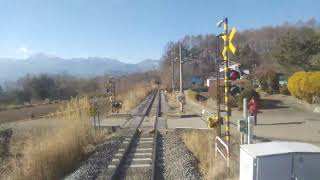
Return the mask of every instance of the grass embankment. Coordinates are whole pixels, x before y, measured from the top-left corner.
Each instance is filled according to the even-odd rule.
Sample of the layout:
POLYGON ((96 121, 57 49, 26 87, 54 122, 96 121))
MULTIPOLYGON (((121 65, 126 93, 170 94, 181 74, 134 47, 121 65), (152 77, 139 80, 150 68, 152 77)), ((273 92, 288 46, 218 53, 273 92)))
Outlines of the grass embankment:
POLYGON ((233 154, 239 151, 235 147, 232 155, 236 156, 232 159, 231 157, 229 173, 226 167, 224 160, 220 158, 215 159, 214 144, 214 139, 216 135, 213 130, 204 131, 202 130, 191 130, 183 133, 183 140, 187 147, 194 155, 198 159, 199 163, 198 166, 205 180, 234 180, 238 179, 239 172, 239 168, 238 161, 233 159, 238 159, 239 156, 233 154))
POLYGON ((55 122, 53 126, 49 128, 15 131, 11 140, 10 147, 10 157, 8 158, 5 170, 1 174, 0 179, 45 179, 49 180, 54 179, 59 179, 69 172, 73 170, 88 154, 94 150, 94 145, 107 139, 109 135, 105 134, 95 134, 90 123, 89 108, 90 104, 88 98, 83 98, 79 99, 73 99, 63 107, 58 112, 48 116, 55 122))

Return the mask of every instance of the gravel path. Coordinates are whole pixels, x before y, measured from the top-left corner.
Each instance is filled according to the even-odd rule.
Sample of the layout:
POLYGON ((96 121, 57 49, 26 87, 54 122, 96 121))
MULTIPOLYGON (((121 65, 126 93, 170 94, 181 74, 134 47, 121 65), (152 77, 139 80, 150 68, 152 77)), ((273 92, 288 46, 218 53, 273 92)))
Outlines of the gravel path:
POLYGON ((114 136, 116 137, 113 137, 109 140, 104 143, 97 146, 96 151, 95 153, 91 155, 89 159, 82 164, 77 170, 65 178, 65 180, 92 180, 97 178, 100 173, 104 171, 107 166, 112 159, 113 154, 116 152, 120 145, 123 140, 124 137, 114 136))
POLYGON ((164 148, 165 161, 164 176, 165 179, 186 180, 191 180, 202 179, 201 175, 197 167, 197 161, 194 156, 190 153, 185 145, 182 141, 181 132, 181 130, 176 130, 172 132, 169 132, 165 135, 164 148))

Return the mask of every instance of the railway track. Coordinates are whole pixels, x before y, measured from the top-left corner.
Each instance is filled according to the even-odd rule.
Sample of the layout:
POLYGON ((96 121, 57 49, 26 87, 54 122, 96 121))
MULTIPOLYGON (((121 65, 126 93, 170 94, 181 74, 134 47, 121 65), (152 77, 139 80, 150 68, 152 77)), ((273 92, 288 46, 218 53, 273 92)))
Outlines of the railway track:
POLYGON ((143 113, 141 117, 132 118, 132 122, 128 123, 130 127, 127 127, 126 129, 128 133, 125 137, 124 141, 122 145, 112 159, 112 163, 108 165, 107 172, 102 174, 99 179, 108 179, 112 180, 127 179, 151 180, 158 179, 160 173, 155 170, 162 169, 163 163, 161 164, 162 157, 158 153, 161 149, 162 139, 159 135, 158 128, 158 117, 160 116, 161 100, 160 90, 156 90, 158 91, 154 92, 146 106, 143 110, 143 113))

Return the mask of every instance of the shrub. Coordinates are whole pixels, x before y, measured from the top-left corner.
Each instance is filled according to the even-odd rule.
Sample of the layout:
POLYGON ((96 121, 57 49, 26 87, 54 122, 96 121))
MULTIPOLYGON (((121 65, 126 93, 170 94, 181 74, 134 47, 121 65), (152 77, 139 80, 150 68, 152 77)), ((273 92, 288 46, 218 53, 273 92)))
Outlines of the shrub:
POLYGON ((229 103, 231 107, 237 107, 238 105, 237 100, 238 96, 229 96, 229 103))
POLYGON ((208 92, 208 87, 201 87, 197 88, 193 88, 192 90, 198 92, 208 92))
POLYGON ((189 89, 188 92, 188 96, 194 100, 199 100, 200 94, 197 92, 189 89))
POLYGON ((271 72, 268 74, 267 75, 266 79, 267 77, 268 91, 266 91, 270 94, 280 93, 279 92, 279 79, 276 73, 275 72, 271 72))
POLYGON ((266 79, 264 78, 260 78, 259 81, 261 89, 266 92, 268 91, 268 84, 266 79))
POLYGON ((320 71, 311 72, 307 72, 302 71, 298 72, 297 72, 290 77, 288 81, 288 88, 289 90, 291 95, 303 100, 305 100, 310 103, 311 103, 313 95, 314 96, 319 96, 320 94, 320 71))
POLYGON ((233 80, 233 85, 237 85, 241 87, 242 88, 253 88, 252 82, 250 80, 244 79, 238 79, 234 81, 233 80))
POLYGON ((260 101, 260 96, 258 92, 257 92, 253 89, 246 89, 242 91, 238 100, 238 107, 241 109, 243 106, 243 99, 246 98, 249 100, 252 96, 253 97, 258 101, 260 101))
POLYGON ((287 86, 282 86, 281 88, 280 86, 279 92, 280 90, 280 94, 286 95, 290 95, 290 94, 289 90, 287 86))
POLYGON ((255 72, 256 75, 260 83, 261 88, 262 90, 268 92, 266 93, 272 94, 279 93, 279 79, 277 74, 273 69, 272 67, 268 67, 260 66, 255 72))

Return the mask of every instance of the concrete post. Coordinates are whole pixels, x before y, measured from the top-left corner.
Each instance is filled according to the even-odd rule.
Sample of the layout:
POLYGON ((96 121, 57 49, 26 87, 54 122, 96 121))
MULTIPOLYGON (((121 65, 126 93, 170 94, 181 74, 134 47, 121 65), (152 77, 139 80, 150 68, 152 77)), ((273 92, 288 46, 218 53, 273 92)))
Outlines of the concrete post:
POLYGON ((174 94, 175 90, 175 89, 174 85, 175 87, 174 82, 174 60, 173 58, 171 62, 172 70, 172 91, 174 94))
POLYGON ((248 136, 247 134, 248 138, 248 144, 251 144, 252 143, 253 129, 252 123, 253 125, 254 121, 254 116, 249 116, 248 119, 248 136))
MULTIPOLYGON (((247 117, 247 98, 244 98, 243 101, 243 117, 246 121, 247 117)), ((241 134, 241 138, 242 142, 240 143, 244 144, 247 144, 247 138, 248 140, 247 134, 242 132, 241 134)))
POLYGON ((243 118, 247 119, 247 98, 244 98, 243 101, 243 118))

